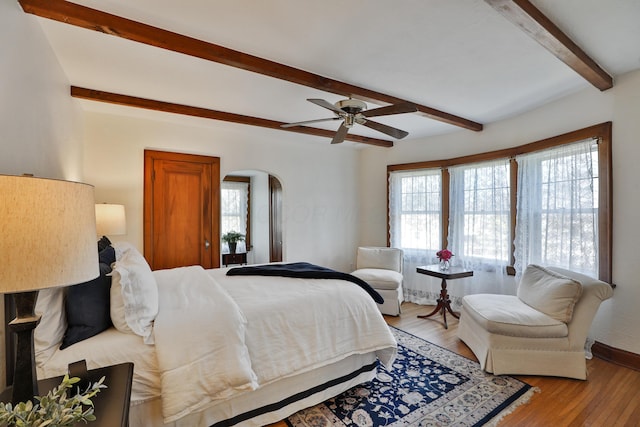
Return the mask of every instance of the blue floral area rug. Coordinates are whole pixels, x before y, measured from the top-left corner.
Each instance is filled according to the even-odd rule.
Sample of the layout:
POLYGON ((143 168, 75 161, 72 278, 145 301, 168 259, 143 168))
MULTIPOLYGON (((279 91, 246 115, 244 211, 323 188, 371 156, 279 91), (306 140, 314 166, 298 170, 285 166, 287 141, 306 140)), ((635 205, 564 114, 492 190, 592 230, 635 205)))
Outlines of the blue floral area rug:
POLYGON ((289 417, 286 422, 290 427, 395 426, 487 426, 496 425, 502 417, 514 410, 517 406, 527 402, 537 389, 517 379, 507 376, 495 376, 482 371, 478 363, 398 329, 390 327, 398 342, 398 355, 390 371, 379 365, 377 377, 372 381, 355 387, 338 396, 318 405, 301 411, 289 417))

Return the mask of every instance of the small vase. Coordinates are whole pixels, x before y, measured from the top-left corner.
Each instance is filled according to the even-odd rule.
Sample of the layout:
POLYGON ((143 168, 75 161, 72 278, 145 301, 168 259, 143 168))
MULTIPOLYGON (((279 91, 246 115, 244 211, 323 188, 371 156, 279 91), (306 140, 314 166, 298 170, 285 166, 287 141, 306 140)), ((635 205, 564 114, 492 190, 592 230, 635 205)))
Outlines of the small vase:
POLYGON ((236 253, 237 243, 235 242, 229 242, 228 245, 230 253, 234 254, 236 253))
POLYGON ((440 270, 445 271, 449 270, 450 265, 450 261, 448 260, 440 260, 439 265, 440 270))

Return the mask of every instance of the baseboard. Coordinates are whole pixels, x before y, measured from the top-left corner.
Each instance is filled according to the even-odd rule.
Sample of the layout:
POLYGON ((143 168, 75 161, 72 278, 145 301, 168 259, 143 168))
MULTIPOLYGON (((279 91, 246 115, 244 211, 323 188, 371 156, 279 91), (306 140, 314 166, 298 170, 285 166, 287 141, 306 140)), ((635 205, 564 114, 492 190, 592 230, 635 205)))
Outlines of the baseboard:
POLYGON ((593 345, 591 349, 593 355, 604 360, 629 368, 640 371, 640 354, 638 354, 612 347, 596 341, 593 345))

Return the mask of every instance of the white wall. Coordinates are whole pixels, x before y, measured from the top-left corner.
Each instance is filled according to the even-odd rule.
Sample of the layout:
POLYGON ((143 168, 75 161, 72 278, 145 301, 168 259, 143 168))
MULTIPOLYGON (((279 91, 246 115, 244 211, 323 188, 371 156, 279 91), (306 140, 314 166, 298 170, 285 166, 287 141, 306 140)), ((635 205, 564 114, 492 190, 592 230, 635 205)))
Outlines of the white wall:
POLYGON ((290 262, 303 260, 345 271, 352 267, 357 241, 357 151, 347 146, 330 146, 327 141, 278 131, 200 119, 189 120, 187 125, 177 123, 168 115, 158 114, 152 117, 126 117, 94 112, 85 114, 85 126, 84 170, 86 181, 96 186, 96 197, 99 202, 120 203, 126 206, 128 235, 121 237, 143 249, 143 158, 144 148, 216 156, 221 158, 221 178, 233 171, 252 169, 266 171, 277 177, 283 185, 284 241, 284 260, 290 262))
POLYGON ((264 172, 254 173, 251 177, 251 219, 252 258, 249 262, 260 263, 264 263, 269 262, 270 248, 270 211, 269 174, 264 172))
POLYGON ((640 203, 638 158, 640 160, 640 70, 617 78, 614 88, 603 93, 592 87, 526 114, 486 126, 484 131, 477 133, 465 130, 420 140, 400 141, 392 150, 382 151, 367 149, 360 153, 360 209, 363 214, 360 223, 361 244, 382 245, 386 244, 386 165, 450 158, 520 145, 608 121, 613 121, 613 281, 618 285, 613 298, 602 305, 593 325, 592 332, 597 340, 608 345, 640 354, 640 311, 636 308, 640 302, 640 265, 638 261, 638 248, 640 244, 640 227, 637 219, 640 212, 640 203))
POLYGON ((0 93, 2 97, 0 101, 0 173, 16 175, 28 173, 43 177, 76 180, 81 180, 82 146, 80 142, 81 132, 81 117, 77 104, 69 95, 69 83, 51 49, 35 17, 25 14, 17 1, 2 1, 0 5, 0 93))
MULTIPOLYGON (((35 18, 23 12, 17 1, 0 1, 0 174, 20 175, 27 172, 42 177, 75 180, 81 180, 82 147, 81 143, 81 118, 76 104, 69 95, 69 84, 49 46, 35 18)), ((0 384, 5 385, 5 353, 0 351, 0 384)), ((0 329, 0 343, 4 343, 4 321, 0 329)), ((0 314, 4 320, 3 298, 0 298, 0 314)))

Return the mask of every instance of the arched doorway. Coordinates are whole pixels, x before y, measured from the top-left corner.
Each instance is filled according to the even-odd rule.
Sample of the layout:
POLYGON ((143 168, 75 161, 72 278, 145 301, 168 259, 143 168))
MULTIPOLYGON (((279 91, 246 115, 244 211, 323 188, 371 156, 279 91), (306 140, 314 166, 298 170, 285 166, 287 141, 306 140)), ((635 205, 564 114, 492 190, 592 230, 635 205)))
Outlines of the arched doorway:
MULTIPOLYGON (((246 241, 237 247, 246 252, 247 263, 251 264, 282 261, 283 246, 282 231, 282 185, 278 178, 264 171, 252 170, 240 170, 231 172, 224 177, 221 187, 221 236, 232 229, 245 235, 246 241)), ((223 243, 220 251, 225 254, 229 251, 228 247, 223 243)))

